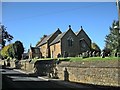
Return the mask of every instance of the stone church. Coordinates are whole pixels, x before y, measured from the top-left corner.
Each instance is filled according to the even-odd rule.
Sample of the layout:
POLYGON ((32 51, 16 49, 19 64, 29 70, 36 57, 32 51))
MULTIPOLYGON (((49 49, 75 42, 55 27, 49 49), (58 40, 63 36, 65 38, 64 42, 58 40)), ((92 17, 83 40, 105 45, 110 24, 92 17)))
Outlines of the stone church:
POLYGON ((39 42, 40 43, 37 43, 36 47, 40 49, 40 51, 41 55, 39 56, 46 58, 50 58, 65 57, 72 57, 77 56, 84 52, 92 50, 91 49, 91 40, 84 30, 83 29, 81 25, 81 29, 78 32, 74 33, 73 30, 72 31, 70 24, 69 27, 67 31, 65 32, 61 32, 59 28, 56 30, 57 31, 49 35, 44 35, 39 42))

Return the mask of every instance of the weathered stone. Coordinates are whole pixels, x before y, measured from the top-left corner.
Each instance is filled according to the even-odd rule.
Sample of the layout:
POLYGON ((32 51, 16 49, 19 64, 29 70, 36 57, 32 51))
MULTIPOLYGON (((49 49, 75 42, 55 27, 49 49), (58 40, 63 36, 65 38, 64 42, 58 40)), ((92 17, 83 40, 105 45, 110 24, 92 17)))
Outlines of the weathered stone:
POLYGON ((61 72, 63 72, 63 68, 66 67, 67 67, 69 74, 69 79, 70 81, 79 82, 93 84, 101 85, 114 86, 119 86, 118 82, 119 78, 118 71, 119 70, 118 61, 80 61, 82 62, 65 62, 65 63, 63 62, 58 65, 58 75, 60 79, 65 79, 62 77, 64 77, 63 73, 61 72), (93 65, 94 65, 94 67, 89 67, 93 65), (83 63, 84 62, 84 65, 80 65, 83 63))

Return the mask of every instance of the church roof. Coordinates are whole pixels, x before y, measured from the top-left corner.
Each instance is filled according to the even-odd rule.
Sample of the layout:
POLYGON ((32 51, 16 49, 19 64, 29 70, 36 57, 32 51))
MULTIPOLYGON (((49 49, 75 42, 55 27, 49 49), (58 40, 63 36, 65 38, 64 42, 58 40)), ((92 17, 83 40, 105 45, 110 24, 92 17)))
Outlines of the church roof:
POLYGON ((41 39, 39 43, 38 42, 37 46, 40 46, 47 43, 47 42, 54 34, 58 32, 61 33, 60 29, 58 28, 59 29, 55 32, 45 37, 42 38, 44 39, 41 39))
POLYGON ((66 32, 64 32, 60 34, 49 44, 51 45, 56 43, 60 41, 63 36, 64 36, 66 32))
POLYGON ((40 46, 46 43, 47 43, 47 42, 53 34, 51 34, 47 36, 43 38, 43 39, 38 45, 40 46))

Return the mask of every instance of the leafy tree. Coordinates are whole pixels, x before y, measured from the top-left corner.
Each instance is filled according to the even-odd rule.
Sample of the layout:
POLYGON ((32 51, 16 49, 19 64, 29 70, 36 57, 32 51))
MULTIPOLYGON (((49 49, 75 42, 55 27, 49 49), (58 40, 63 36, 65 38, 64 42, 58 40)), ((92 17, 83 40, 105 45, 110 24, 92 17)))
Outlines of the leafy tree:
POLYGON ((9 57, 8 50, 10 46, 10 44, 6 46, 4 46, 4 48, 0 51, 2 52, 0 52, 3 58, 5 58, 9 57))
POLYGON ((11 56, 12 60, 15 56, 15 51, 13 47, 15 45, 13 44, 12 43, 8 49, 8 54, 10 58, 11 56))
POLYGON ((101 50, 97 44, 96 43, 92 43, 91 46, 91 51, 96 53, 94 53, 95 55, 96 56, 100 56, 101 50))
POLYGON ((105 56, 111 56, 111 52, 113 52, 108 48, 104 47, 104 48, 105 49, 101 50, 105 52, 105 56))
POLYGON ((24 49, 23 45, 20 41, 16 41, 15 43, 7 45, 8 46, 4 46, 0 52, 0 54, 1 54, 3 58, 6 58, 8 57, 11 58, 9 57, 13 58, 17 58, 15 59, 20 60, 22 57, 22 53, 23 55, 24 49))
POLYGON ((114 52, 118 52, 120 47, 120 38, 119 29, 115 27, 119 27, 119 22, 117 21, 113 21, 112 26, 108 28, 110 29, 110 32, 107 36, 106 34, 105 41, 105 47, 109 49, 110 49, 110 51, 114 52))
POLYGON ((92 49, 92 51, 100 52, 101 50, 97 44, 96 43, 92 43, 91 47, 92 49))
POLYGON ((22 56, 22 55, 24 52, 24 48, 22 42, 18 41, 16 41, 13 45, 15 56, 16 59, 21 60, 22 56))
POLYGON ((38 46, 41 41, 46 37, 48 36, 44 34, 43 37, 42 36, 38 42, 37 42, 36 46, 38 46))
POLYGON ((6 41, 10 42, 13 38, 13 36, 9 34, 6 30, 6 27, 4 25, 0 25, 0 29, 2 32, 2 49, 5 45, 6 41))

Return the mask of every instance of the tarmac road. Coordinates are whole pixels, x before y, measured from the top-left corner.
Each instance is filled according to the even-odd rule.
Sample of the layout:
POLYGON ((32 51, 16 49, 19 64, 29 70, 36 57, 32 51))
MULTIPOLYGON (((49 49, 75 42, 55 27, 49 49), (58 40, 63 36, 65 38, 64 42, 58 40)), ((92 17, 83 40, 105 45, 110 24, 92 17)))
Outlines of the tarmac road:
POLYGON ((18 89, 22 88, 20 89, 27 88, 25 89, 30 88, 36 89, 39 88, 65 88, 63 87, 67 88, 65 86, 59 85, 56 84, 51 82, 52 81, 49 81, 46 79, 36 77, 32 77, 20 72, 15 71, 13 70, 3 69, 2 72, 2 87, 3 89, 16 88, 20 88, 18 89))

